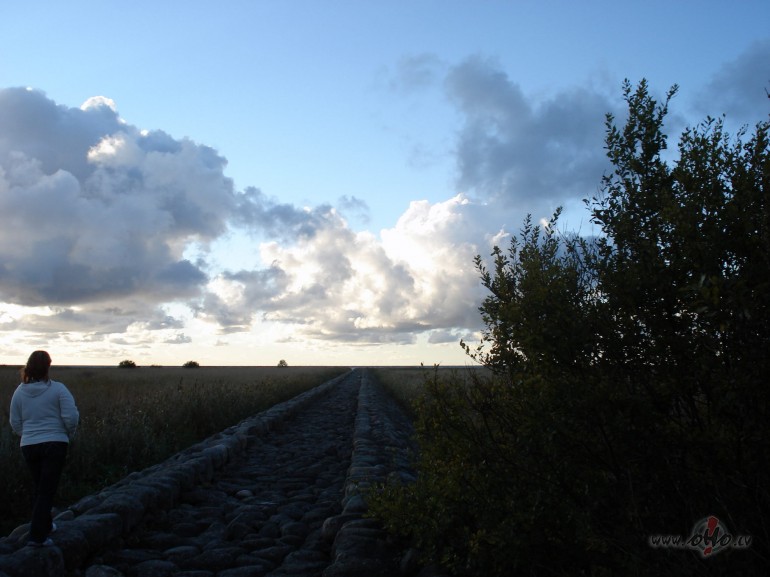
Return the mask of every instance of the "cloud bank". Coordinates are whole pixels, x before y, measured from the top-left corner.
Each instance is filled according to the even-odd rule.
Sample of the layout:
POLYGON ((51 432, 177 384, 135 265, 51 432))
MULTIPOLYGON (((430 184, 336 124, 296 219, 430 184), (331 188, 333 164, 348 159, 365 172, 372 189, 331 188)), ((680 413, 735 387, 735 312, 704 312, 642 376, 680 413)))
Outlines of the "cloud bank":
MULTIPOLYGON (((157 130, 142 130, 120 117, 116 104, 106 97, 92 97, 78 109, 58 105, 41 92, 20 87, 0 90, 0 299, 0 330, 79 336, 82 340, 183 345, 194 339, 187 333, 190 320, 209 324, 221 335, 257 330, 266 323, 290 327, 288 340, 312 339, 334 343, 413 343, 421 333, 432 343, 456 341, 481 327, 477 308, 483 296, 473 264, 475 254, 487 255, 494 244, 505 245, 528 212, 536 219, 549 216, 557 206, 574 204, 593 195, 607 166, 603 145, 605 113, 617 113, 618 100, 587 87, 576 87, 545 98, 530 96, 494 62, 476 56, 451 67, 430 54, 405 59, 391 82, 394 92, 440 89, 461 117, 454 146, 456 185, 440 203, 415 200, 392 227, 376 232, 353 229, 345 215, 367 221, 366 193, 313 207, 298 207, 270 197, 254 186, 238 192, 225 174, 227 159, 210 147, 157 130), (235 234, 260 262, 227 268, 218 264, 214 244, 235 234)), ((767 101, 747 95, 749 85, 763 87, 757 76, 770 51, 770 44, 758 43, 711 79, 708 90, 719 92, 722 109, 740 115, 758 111, 767 101)))

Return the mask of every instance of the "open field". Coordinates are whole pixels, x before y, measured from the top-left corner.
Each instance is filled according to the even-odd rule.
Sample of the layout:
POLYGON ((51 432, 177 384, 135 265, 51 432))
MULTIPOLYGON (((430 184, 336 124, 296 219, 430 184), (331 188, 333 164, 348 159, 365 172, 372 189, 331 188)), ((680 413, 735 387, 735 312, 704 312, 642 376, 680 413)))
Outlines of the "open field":
MULTIPOLYGON (((348 370, 344 367, 197 367, 89 368, 52 366, 51 378, 65 383, 75 397, 81 416, 80 427, 70 446, 67 464, 58 493, 57 504, 66 505, 115 482, 129 473, 157 463, 185 448, 248 417, 295 396, 348 370)), ((19 382, 19 367, 3 366, 0 370, 0 451, 0 534, 6 534, 20 523, 26 522, 30 509, 29 476, 18 446, 20 440, 13 435, 8 422, 10 399, 19 382)))

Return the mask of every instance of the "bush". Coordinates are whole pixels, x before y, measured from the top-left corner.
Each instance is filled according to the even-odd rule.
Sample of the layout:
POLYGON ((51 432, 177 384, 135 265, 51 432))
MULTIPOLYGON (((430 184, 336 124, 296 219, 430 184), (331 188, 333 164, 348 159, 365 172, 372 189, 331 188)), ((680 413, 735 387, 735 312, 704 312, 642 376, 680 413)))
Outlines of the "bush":
POLYGON ((184 363, 183 367, 186 368, 197 368, 200 366, 198 362, 192 360, 185 363, 184 363))
POLYGON ((710 120, 681 134, 678 159, 673 168, 661 159, 667 140, 661 129, 674 88, 663 103, 655 102, 643 81, 635 90, 627 83, 623 86, 629 114, 624 128, 607 118, 607 151, 615 169, 602 180, 601 194, 588 202, 593 221, 601 226, 602 236, 593 242, 557 234, 558 211, 544 230, 527 221, 507 252, 495 247, 491 271, 478 256, 475 262, 488 295, 480 308, 485 328, 480 345, 465 351, 494 372, 496 377, 472 382, 432 379, 417 410, 420 474, 415 485, 384 487, 371 508, 393 530, 412 538, 430 561, 439 562, 455 575, 561 575, 760 574, 769 555, 770 473, 766 457, 770 448, 770 389, 765 381, 770 369, 770 208, 766 199, 770 184, 770 122, 760 123, 748 141, 725 134, 721 121, 710 120), (699 521, 713 514, 734 534, 752 535, 752 547, 704 558, 703 552, 653 549, 648 540, 657 533, 687 536, 699 521))
POLYGON ((131 360, 122 360, 118 365, 119 368, 137 368, 137 366, 135 362, 131 360))

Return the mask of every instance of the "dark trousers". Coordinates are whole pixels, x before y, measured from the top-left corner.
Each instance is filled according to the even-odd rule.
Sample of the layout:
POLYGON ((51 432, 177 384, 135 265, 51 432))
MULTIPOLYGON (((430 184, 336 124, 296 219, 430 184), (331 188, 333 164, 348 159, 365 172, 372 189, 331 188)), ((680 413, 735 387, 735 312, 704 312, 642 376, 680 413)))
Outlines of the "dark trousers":
POLYGON ((48 536, 52 528, 51 512, 54 498, 65 462, 68 447, 68 443, 62 442, 46 442, 21 447, 24 458, 31 472, 33 480, 33 495, 34 499, 29 539, 38 542, 43 542, 48 536))

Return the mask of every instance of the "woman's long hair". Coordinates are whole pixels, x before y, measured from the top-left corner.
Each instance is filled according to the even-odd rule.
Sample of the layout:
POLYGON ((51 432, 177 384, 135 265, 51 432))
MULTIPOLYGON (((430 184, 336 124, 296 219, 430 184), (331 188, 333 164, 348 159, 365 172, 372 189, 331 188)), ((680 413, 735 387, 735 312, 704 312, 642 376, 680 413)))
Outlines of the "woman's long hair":
POLYGON ((45 351, 39 350, 33 352, 28 359, 26 366, 21 371, 22 383, 28 383, 36 381, 47 381, 51 362, 50 355, 45 351))

